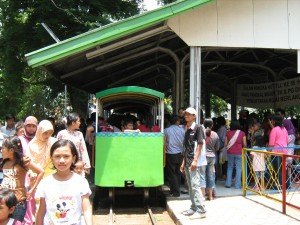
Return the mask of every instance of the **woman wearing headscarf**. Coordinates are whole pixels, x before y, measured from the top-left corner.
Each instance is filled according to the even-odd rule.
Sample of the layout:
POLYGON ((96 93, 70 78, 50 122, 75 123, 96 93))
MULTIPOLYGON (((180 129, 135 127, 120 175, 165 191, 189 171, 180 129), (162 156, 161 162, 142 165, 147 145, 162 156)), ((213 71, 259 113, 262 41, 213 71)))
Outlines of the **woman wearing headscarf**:
POLYGON ((51 122, 47 120, 42 120, 38 125, 38 127, 34 138, 29 142, 28 147, 27 154, 32 160, 35 163, 45 170, 45 174, 44 177, 49 175, 55 172, 55 171, 50 158, 50 149, 53 144, 53 143, 58 140, 50 135, 52 135, 54 131, 53 126, 51 122))
MULTIPOLYGON (((54 131, 53 126, 51 122, 47 120, 42 120, 38 125, 34 138, 28 143, 26 154, 30 157, 33 162, 45 170, 44 177, 54 173, 55 170, 50 158, 50 149, 54 142, 58 139, 51 137, 54 131)), ((24 220, 24 225, 34 224, 35 219, 36 203, 34 198, 32 198, 27 200, 27 207, 26 214, 24 220)), ((37 175, 30 171, 28 172, 29 182, 29 186, 34 180, 37 175)), ((37 124, 37 121, 35 117, 31 117, 28 119, 26 119, 25 124, 27 120, 27 122, 32 124, 35 123, 37 124)))

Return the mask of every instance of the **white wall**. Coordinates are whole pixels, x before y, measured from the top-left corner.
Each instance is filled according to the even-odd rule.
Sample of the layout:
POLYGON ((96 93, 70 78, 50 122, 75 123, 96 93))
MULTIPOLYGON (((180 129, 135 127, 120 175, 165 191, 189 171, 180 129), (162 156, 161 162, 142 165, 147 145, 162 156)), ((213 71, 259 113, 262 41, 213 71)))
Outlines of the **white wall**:
POLYGON ((168 20, 168 24, 174 32, 186 42, 190 46, 207 46, 230 47, 245 47, 268 48, 300 49, 300 0, 216 0, 212 2, 195 9, 182 14, 168 20))

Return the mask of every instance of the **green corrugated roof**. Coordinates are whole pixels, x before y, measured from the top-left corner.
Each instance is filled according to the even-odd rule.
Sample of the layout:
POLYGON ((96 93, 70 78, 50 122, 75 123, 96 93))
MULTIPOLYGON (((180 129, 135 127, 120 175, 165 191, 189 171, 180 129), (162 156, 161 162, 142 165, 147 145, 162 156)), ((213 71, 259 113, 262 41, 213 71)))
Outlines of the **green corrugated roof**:
POLYGON ((121 86, 123 87, 118 87, 109 89, 96 93, 96 98, 106 98, 104 97, 115 95, 115 96, 125 94, 135 94, 146 95, 156 97, 162 99, 164 98, 164 93, 159 92, 155 90, 143 87, 133 86, 121 86))
POLYGON ((96 46, 122 37, 129 34, 136 32, 170 18, 187 10, 194 8, 212 0, 181 0, 152 11, 151 11, 117 22, 108 25, 101 28, 98 28, 74 37, 27 54, 25 56, 30 66, 36 67, 54 62, 65 57, 78 53, 96 46))

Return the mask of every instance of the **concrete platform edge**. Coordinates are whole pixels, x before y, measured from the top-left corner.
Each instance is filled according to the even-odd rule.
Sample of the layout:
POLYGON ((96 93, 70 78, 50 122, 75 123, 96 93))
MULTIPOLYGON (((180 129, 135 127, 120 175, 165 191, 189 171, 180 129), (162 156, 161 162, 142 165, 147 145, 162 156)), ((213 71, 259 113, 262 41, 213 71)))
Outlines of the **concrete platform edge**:
POLYGON ((172 219, 176 225, 183 225, 182 221, 178 218, 177 217, 173 210, 172 209, 169 205, 169 203, 167 200, 167 211, 169 215, 172 219))

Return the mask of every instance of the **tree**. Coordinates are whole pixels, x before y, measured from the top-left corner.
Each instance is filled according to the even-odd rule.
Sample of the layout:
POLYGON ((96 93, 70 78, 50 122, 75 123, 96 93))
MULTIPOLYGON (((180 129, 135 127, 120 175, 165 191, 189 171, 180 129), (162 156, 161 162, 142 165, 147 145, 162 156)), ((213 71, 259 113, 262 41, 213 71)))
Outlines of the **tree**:
MULTIPOLYGON (((21 117, 33 113, 41 113, 40 117, 45 117, 48 111, 39 109, 37 105, 32 102, 42 102, 43 108, 47 106, 47 101, 52 101, 53 97, 56 98, 63 89, 63 85, 51 76, 40 69, 29 69, 24 58, 25 54, 49 45, 55 42, 40 24, 45 22, 61 40, 69 38, 87 31, 94 28, 105 25, 113 21, 119 20, 139 13, 141 0, 129 0, 125 1, 121 0, 92 0, 88 1, 82 0, 2 0, 0 3, 0 83, 1 93, 0 102, 1 106, 0 113, 2 119, 6 113, 12 113, 17 114, 21 117)), ((70 88, 70 99, 83 99, 83 93, 70 88)), ((75 106, 78 107, 83 107, 81 103, 75 106)), ((78 108, 74 108, 74 110, 81 110, 78 108)))
POLYGON ((227 102, 222 99, 219 97, 213 94, 212 93, 210 100, 211 108, 212 112, 213 112, 218 116, 222 116, 224 112, 227 112, 228 111, 227 102))

